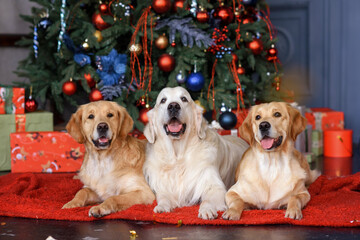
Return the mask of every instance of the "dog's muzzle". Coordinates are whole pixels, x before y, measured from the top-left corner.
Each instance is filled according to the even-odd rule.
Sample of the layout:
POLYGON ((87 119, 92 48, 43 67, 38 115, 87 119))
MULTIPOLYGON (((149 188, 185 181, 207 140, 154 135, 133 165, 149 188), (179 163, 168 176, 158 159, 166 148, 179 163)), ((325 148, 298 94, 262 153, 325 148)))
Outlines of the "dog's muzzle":
POLYGON ((265 121, 259 124, 259 129, 261 133, 262 137, 261 141, 260 142, 261 145, 264 150, 271 150, 276 148, 280 146, 283 140, 283 136, 280 136, 276 138, 272 138, 269 136, 269 132, 271 127, 271 125, 269 122, 265 121))
POLYGON ((180 114, 181 108, 181 107, 178 103, 174 102, 173 102, 169 104, 167 109, 170 120, 167 124, 164 124, 164 129, 167 135, 173 136, 174 137, 178 137, 185 132, 186 128, 186 124, 182 123, 178 118, 180 114))
POLYGON ((97 132, 99 137, 96 140, 92 139, 92 141, 95 147, 102 149, 105 149, 109 147, 111 143, 112 139, 108 138, 107 134, 109 129, 109 127, 107 123, 99 123, 97 126, 97 132))

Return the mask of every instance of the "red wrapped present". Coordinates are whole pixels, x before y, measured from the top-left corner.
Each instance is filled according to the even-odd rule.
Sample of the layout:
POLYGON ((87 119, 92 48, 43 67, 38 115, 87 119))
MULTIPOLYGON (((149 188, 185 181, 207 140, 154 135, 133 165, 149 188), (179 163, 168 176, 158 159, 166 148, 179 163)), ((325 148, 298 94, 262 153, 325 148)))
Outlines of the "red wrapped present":
POLYGON ((230 135, 240 137, 238 129, 234 129, 228 130, 220 129, 216 131, 221 135, 230 135))
POLYGON ((305 116, 307 120, 309 122, 307 123, 312 125, 313 130, 343 130, 344 128, 344 113, 339 111, 335 111, 329 108, 311 108, 311 112, 307 112, 306 111, 305 116))
POLYGON ((249 111, 249 109, 244 109, 237 111, 237 109, 233 109, 232 111, 237 117, 237 123, 235 127, 233 128, 237 129, 239 128, 245 119, 249 111))
POLYGON ((24 114, 25 112, 24 108, 25 100, 25 90, 26 89, 22 88, 1 87, 0 88, 0 114, 24 114))
POLYGON ((84 157, 85 149, 84 145, 76 142, 68 133, 62 132, 23 132, 19 133, 10 133, 11 159, 11 172, 46 172, 50 173, 55 172, 74 172, 79 170, 81 166, 84 157))

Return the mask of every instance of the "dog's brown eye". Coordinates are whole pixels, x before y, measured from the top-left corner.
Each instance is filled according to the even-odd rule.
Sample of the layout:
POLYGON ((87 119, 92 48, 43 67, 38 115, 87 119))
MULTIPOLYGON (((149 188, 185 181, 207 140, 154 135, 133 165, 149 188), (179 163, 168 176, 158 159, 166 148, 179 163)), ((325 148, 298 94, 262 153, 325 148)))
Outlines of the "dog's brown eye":
POLYGON ((255 118, 256 120, 260 120, 261 118, 260 114, 259 116, 258 114, 255 118))
POLYGON ((161 101, 161 103, 165 103, 167 99, 166 98, 162 98, 161 101))
POLYGON ((107 116, 109 118, 113 117, 113 114, 112 113, 108 113, 107 116))
POLYGON ((181 101, 184 102, 188 102, 187 98, 185 97, 181 97, 181 101))
POLYGON ((88 117, 88 119, 94 119, 94 115, 92 114, 91 113, 88 117))
POLYGON ((277 112, 275 112, 274 115, 274 117, 281 117, 282 116, 281 113, 277 112))

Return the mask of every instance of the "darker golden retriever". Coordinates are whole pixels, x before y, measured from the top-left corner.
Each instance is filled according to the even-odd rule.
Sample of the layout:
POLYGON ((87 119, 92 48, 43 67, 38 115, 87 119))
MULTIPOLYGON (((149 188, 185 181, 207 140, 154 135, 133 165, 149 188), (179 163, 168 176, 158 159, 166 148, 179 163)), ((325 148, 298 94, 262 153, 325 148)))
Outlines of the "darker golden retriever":
POLYGON ((72 200, 64 205, 63 208, 69 208, 80 207, 101 202, 101 204, 92 207, 89 211, 89 216, 100 217, 118 211, 126 209, 135 204, 150 204, 154 201, 155 197, 146 182, 142 172, 142 169, 145 158, 145 143, 135 138, 128 135, 133 126, 133 121, 125 109, 114 102, 102 101, 98 101, 81 106, 72 116, 66 127, 69 133, 77 142, 85 144, 86 151, 84 161, 78 175, 84 186, 75 196, 72 200))

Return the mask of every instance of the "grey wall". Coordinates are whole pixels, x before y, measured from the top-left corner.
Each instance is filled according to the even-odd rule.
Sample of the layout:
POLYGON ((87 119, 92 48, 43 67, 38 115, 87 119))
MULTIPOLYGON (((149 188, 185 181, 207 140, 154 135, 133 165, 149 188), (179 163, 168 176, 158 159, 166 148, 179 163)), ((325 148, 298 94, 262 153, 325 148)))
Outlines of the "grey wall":
POLYGON ((283 64, 285 75, 283 81, 283 88, 295 90, 296 101, 309 107, 329 107, 339 111, 343 111, 345 115, 345 127, 354 131, 353 142, 359 142, 360 136, 360 56, 360 0, 267 0, 270 7, 270 17, 273 24, 278 30, 279 44, 278 42, 279 56, 283 64))
MULTIPOLYGON (((19 14, 31 14, 31 8, 35 4, 26 0, 0 0, 0 35, 12 35, 27 34, 30 32, 29 25, 22 20, 19 16, 19 14)), ((19 61, 24 59, 28 54, 28 50, 26 49, 15 47, 0 47, 0 84, 10 84, 14 81, 27 81, 27 79, 19 79, 13 72, 17 67, 19 61)))

